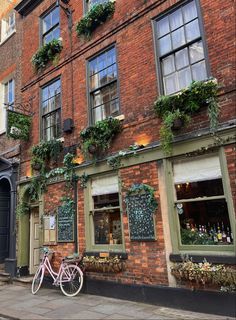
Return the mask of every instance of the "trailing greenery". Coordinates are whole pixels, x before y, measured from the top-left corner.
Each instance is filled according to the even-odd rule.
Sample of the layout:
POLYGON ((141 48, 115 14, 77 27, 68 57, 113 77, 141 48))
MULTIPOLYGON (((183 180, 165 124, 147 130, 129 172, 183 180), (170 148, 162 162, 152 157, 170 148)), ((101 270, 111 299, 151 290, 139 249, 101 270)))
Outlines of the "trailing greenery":
POLYGON ((64 213, 66 213, 67 216, 70 217, 74 216, 75 212, 75 203, 73 199, 69 197, 65 197, 67 196, 61 198, 62 206, 61 206, 64 213))
POLYGON ((104 3, 98 4, 93 5, 92 7, 82 19, 77 23, 76 30, 78 36, 83 36, 89 39, 92 33, 97 27, 105 22, 108 18, 112 17, 115 11, 115 1, 110 0, 104 3))
POLYGON ((51 139, 53 140, 45 141, 41 141, 39 144, 32 147, 32 152, 33 158, 36 158, 41 160, 42 161, 47 161, 51 160, 55 162, 58 161, 59 157, 60 154, 63 148, 63 145, 61 141, 56 139, 51 139))
POLYGON ((8 110, 7 113, 7 133, 8 137, 10 137, 16 140, 19 139, 27 141, 29 139, 30 131, 31 124, 32 120, 31 116, 25 115, 14 111, 8 110))
POLYGON ((81 142, 81 147, 83 154, 84 152, 85 157, 89 157, 91 155, 96 158, 100 153, 108 149, 112 140, 122 129, 121 125, 119 120, 112 117, 109 117, 101 121, 96 122, 96 124, 85 129, 80 133, 81 142))
POLYGON ((136 144, 132 145, 130 145, 128 150, 122 150, 115 154, 108 157, 107 160, 107 164, 113 168, 113 169, 117 169, 119 168, 121 164, 121 160, 124 158, 126 158, 137 154, 137 150, 143 147, 136 144))
POLYGON ((218 87, 216 79, 210 79, 207 81, 193 81, 190 86, 182 90, 178 93, 174 95, 166 96, 160 96, 155 103, 154 108, 157 115, 163 119, 163 124, 160 130, 160 134, 161 142, 163 150, 166 155, 170 155, 172 151, 172 143, 174 136, 173 132, 175 120, 178 119, 182 120, 183 127, 187 126, 191 120, 190 116, 196 113, 203 107, 207 105, 208 107, 208 115, 210 122, 210 127, 213 132, 215 132, 217 128, 218 124, 219 106, 217 102, 217 93, 218 87))
POLYGON ((158 204, 155 198, 154 189, 148 185, 146 184, 144 184, 134 183, 128 191, 127 190, 125 201, 127 204, 128 202, 133 200, 130 200, 130 196, 137 194, 144 193, 149 195, 148 199, 148 203, 153 210, 155 210, 158 206, 158 204))
POLYGON ((32 59, 32 63, 35 68, 37 71, 44 68, 47 64, 47 63, 51 61, 55 61, 58 57, 63 48, 62 41, 59 39, 54 39, 48 43, 44 45, 33 55, 32 59))
POLYGON ((16 215, 19 217, 24 215, 25 214, 29 213, 30 209, 29 205, 25 202, 24 201, 20 203, 18 203, 16 210, 16 215))
POLYGON ((193 283, 206 285, 204 284, 218 285, 222 291, 236 291, 236 270, 229 267, 225 267, 224 265, 216 264, 212 264, 208 262, 205 258, 202 263, 193 263, 191 259, 187 257, 183 258, 183 262, 179 263, 175 263, 171 269, 171 273, 179 280, 189 281, 193 283))

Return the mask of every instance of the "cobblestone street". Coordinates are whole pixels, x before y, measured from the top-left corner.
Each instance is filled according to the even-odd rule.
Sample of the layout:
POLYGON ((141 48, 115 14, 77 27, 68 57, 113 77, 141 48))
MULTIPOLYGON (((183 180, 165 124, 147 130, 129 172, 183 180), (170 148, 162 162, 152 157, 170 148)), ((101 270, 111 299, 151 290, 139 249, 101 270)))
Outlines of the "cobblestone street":
POLYGON ((60 290, 47 289, 43 288, 39 290, 38 294, 32 295, 29 287, 14 285, 6 285, 0 287, 0 320, 9 319, 76 319, 164 319, 178 319, 201 320, 205 319, 214 320, 232 319, 234 318, 213 315, 180 310, 157 306, 123 300, 83 294, 79 294, 77 297, 71 298, 63 296, 60 290))

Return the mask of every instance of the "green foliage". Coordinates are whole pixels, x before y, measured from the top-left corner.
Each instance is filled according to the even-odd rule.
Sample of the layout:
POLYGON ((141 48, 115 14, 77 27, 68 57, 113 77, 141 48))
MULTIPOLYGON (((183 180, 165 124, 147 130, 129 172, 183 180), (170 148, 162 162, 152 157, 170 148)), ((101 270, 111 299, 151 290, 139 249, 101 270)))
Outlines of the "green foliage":
POLYGON ((123 157, 127 156, 127 152, 125 151, 119 151, 118 153, 107 158, 107 164, 111 166, 114 169, 118 169, 120 167, 122 158, 125 158, 123 157))
POLYGON ((19 217, 24 215, 25 214, 29 213, 30 209, 29 205, 25 202, 22 202, 18 204, 16 210, 16 215, 19 217))
POLYGON ((37 71, 44 68, 47 64, 49 61, 53 61, 58 58, 59 53, 62 51, 63 47, 61 40, 57 39, 53 39, 53 40, 43 46, 33 55, 32 59, 32 63, 37 71))
POLYGON ((182 122, 183 127, 187 125, 190 121, 190 116, 186 114, 178 109, 177 109, 172 112, 168 111, 163 115, 163 124, 160 130, 160 136, 162 147, 163 150, 166 155, 170 155, 172 151, 172 143, 174 136, 173 131, 173 127, 176 120, 182 122))
POLYGON ((209 263, 205 258, 202 263, 193 263, 192 260, 187 257, 180 263, 175 263, 171 269, 171 273, 179 280, 189 281, 192 282, 204 284, 208 284, 219 285, 223 290, 221 291, 227 291, 227 287, 230 290, 236 290, 236 270, 229 267, 225 267, 224 265, 214 264, 209 263))
POLYGON ((172 126, 175 119, 179 118, 183 120, 183 126, 187 126, 190 121, 190 116, 196 113, 203 107, 207 105, 208 107, 208 114, 210 121, 210 127, 213 132, 217 129, 218 123, 218 116, 220 111, 219 106, 217 102, 217 93, 218 87, 217 83, 215 79, 210 79, 207 81, 193 81, 190 86, 182 90, 175 95, 165 96, 160 96, 154 104, 154 108, 157 115, 163 119, 163 125, 160 130, 161 142, 163 150, 165 154, 170 155, 172 151, 172 144, 174 136, 172 126))
POLYGON ((69 197, 62 197, 61 199, 62 205, 63 206, 61 206, 64 213, 66 213, 66 216, 71 217, 75 214, 75 202, 69 197))
POLYGON ((45 141, 41 141, 39 144, 32 147, 32 152, 33 156, 44 161, 49 160, 58 161, 59 156, 63 148, 63 145, 61 141, 56 139, 51 139, 53 140, 45 141))
POLYGON ((155 198, 154 189, 148 185, 147 184, 143 184, 135 183, 135 185, 134 183, 128 191, 127 190, 125 201, 127 203, 129 203, 130 199, 130 195, 131 196, 135 194, 142 193, 149 194, 149 203, 150 207, 154 210, 158 207, 158 204, 155 198))
POLYGON ((76 30, 78 36, 83 36, 89 39, 92 33, 98 26, 102 24, 109 18, 113 16, 115 9, 115 2, 113 1, 107 1, 107 2, 95 5, 92 6, 92 7, 86 15, 77 23, 76 30))
POLYGON ((199 232, 194 231, 186 229, 181 228, 181 241, 183 245, 199 245, 197 244, 204 245, 214 245, 214 242, 211 237, 207 234, 203 233, 204 234, 199 234, 199 232))
POLYGON ((31 117, 26 115, 9 110, 7 112, 8 119, 7 122, 7 133, 8 137, 10 137, 16 140, 19 139, 27 141, 29 138, 30 130, 32 119, 31 117))
POLYGON ((91 153, 90 148, 93 147, 95 148, 95 157, 101 152, 107 150, 109 147, 111 142, 115 135, 121 131, 121 125, 119 120, 112 117, 109 117, 101 121, 96 122, 96 124, 87 128, 82 131, 81 130, 80 136, 82 143, 82 150, 85 156, 88 157, 91 153))

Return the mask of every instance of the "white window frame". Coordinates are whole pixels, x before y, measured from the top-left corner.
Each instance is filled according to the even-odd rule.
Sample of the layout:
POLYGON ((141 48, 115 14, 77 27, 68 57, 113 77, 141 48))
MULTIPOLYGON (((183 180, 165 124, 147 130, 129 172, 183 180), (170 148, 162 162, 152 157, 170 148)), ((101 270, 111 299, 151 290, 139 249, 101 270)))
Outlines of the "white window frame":
POLYGON ((8 80, 3 81, 0 85, 0 134, 5 133, 6 129, 6 110, 8 103, 10 107, 14 105, 15 97, 15 81, 13 78, 9 78, 8 80), (12 91, 13 97, 12 101, 10 101, 9 100, 9 83, 12 83, 12 91), (7 94, 6 91, 6 87, 7 89, 7 94))
POLYGON ((12 11, 5 17, 1 20, 1 43, 5 42, 16 30, 15 12, 13 11, 12 11), (12 22, 11 24, 11 20, 12 18, 12 22))

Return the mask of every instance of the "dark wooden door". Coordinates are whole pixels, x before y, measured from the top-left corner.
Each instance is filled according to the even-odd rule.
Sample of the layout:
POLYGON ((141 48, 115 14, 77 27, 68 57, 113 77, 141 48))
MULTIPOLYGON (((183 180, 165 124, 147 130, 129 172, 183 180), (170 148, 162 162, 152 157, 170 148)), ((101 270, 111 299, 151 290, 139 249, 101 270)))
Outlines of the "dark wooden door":
POLYGON ((5 190, 4 191, 5 187, 0 185, 0 263, 4 262, 4 259, 8 257, 9 253, 9 232, 10 212, 10 192, 5 190))

